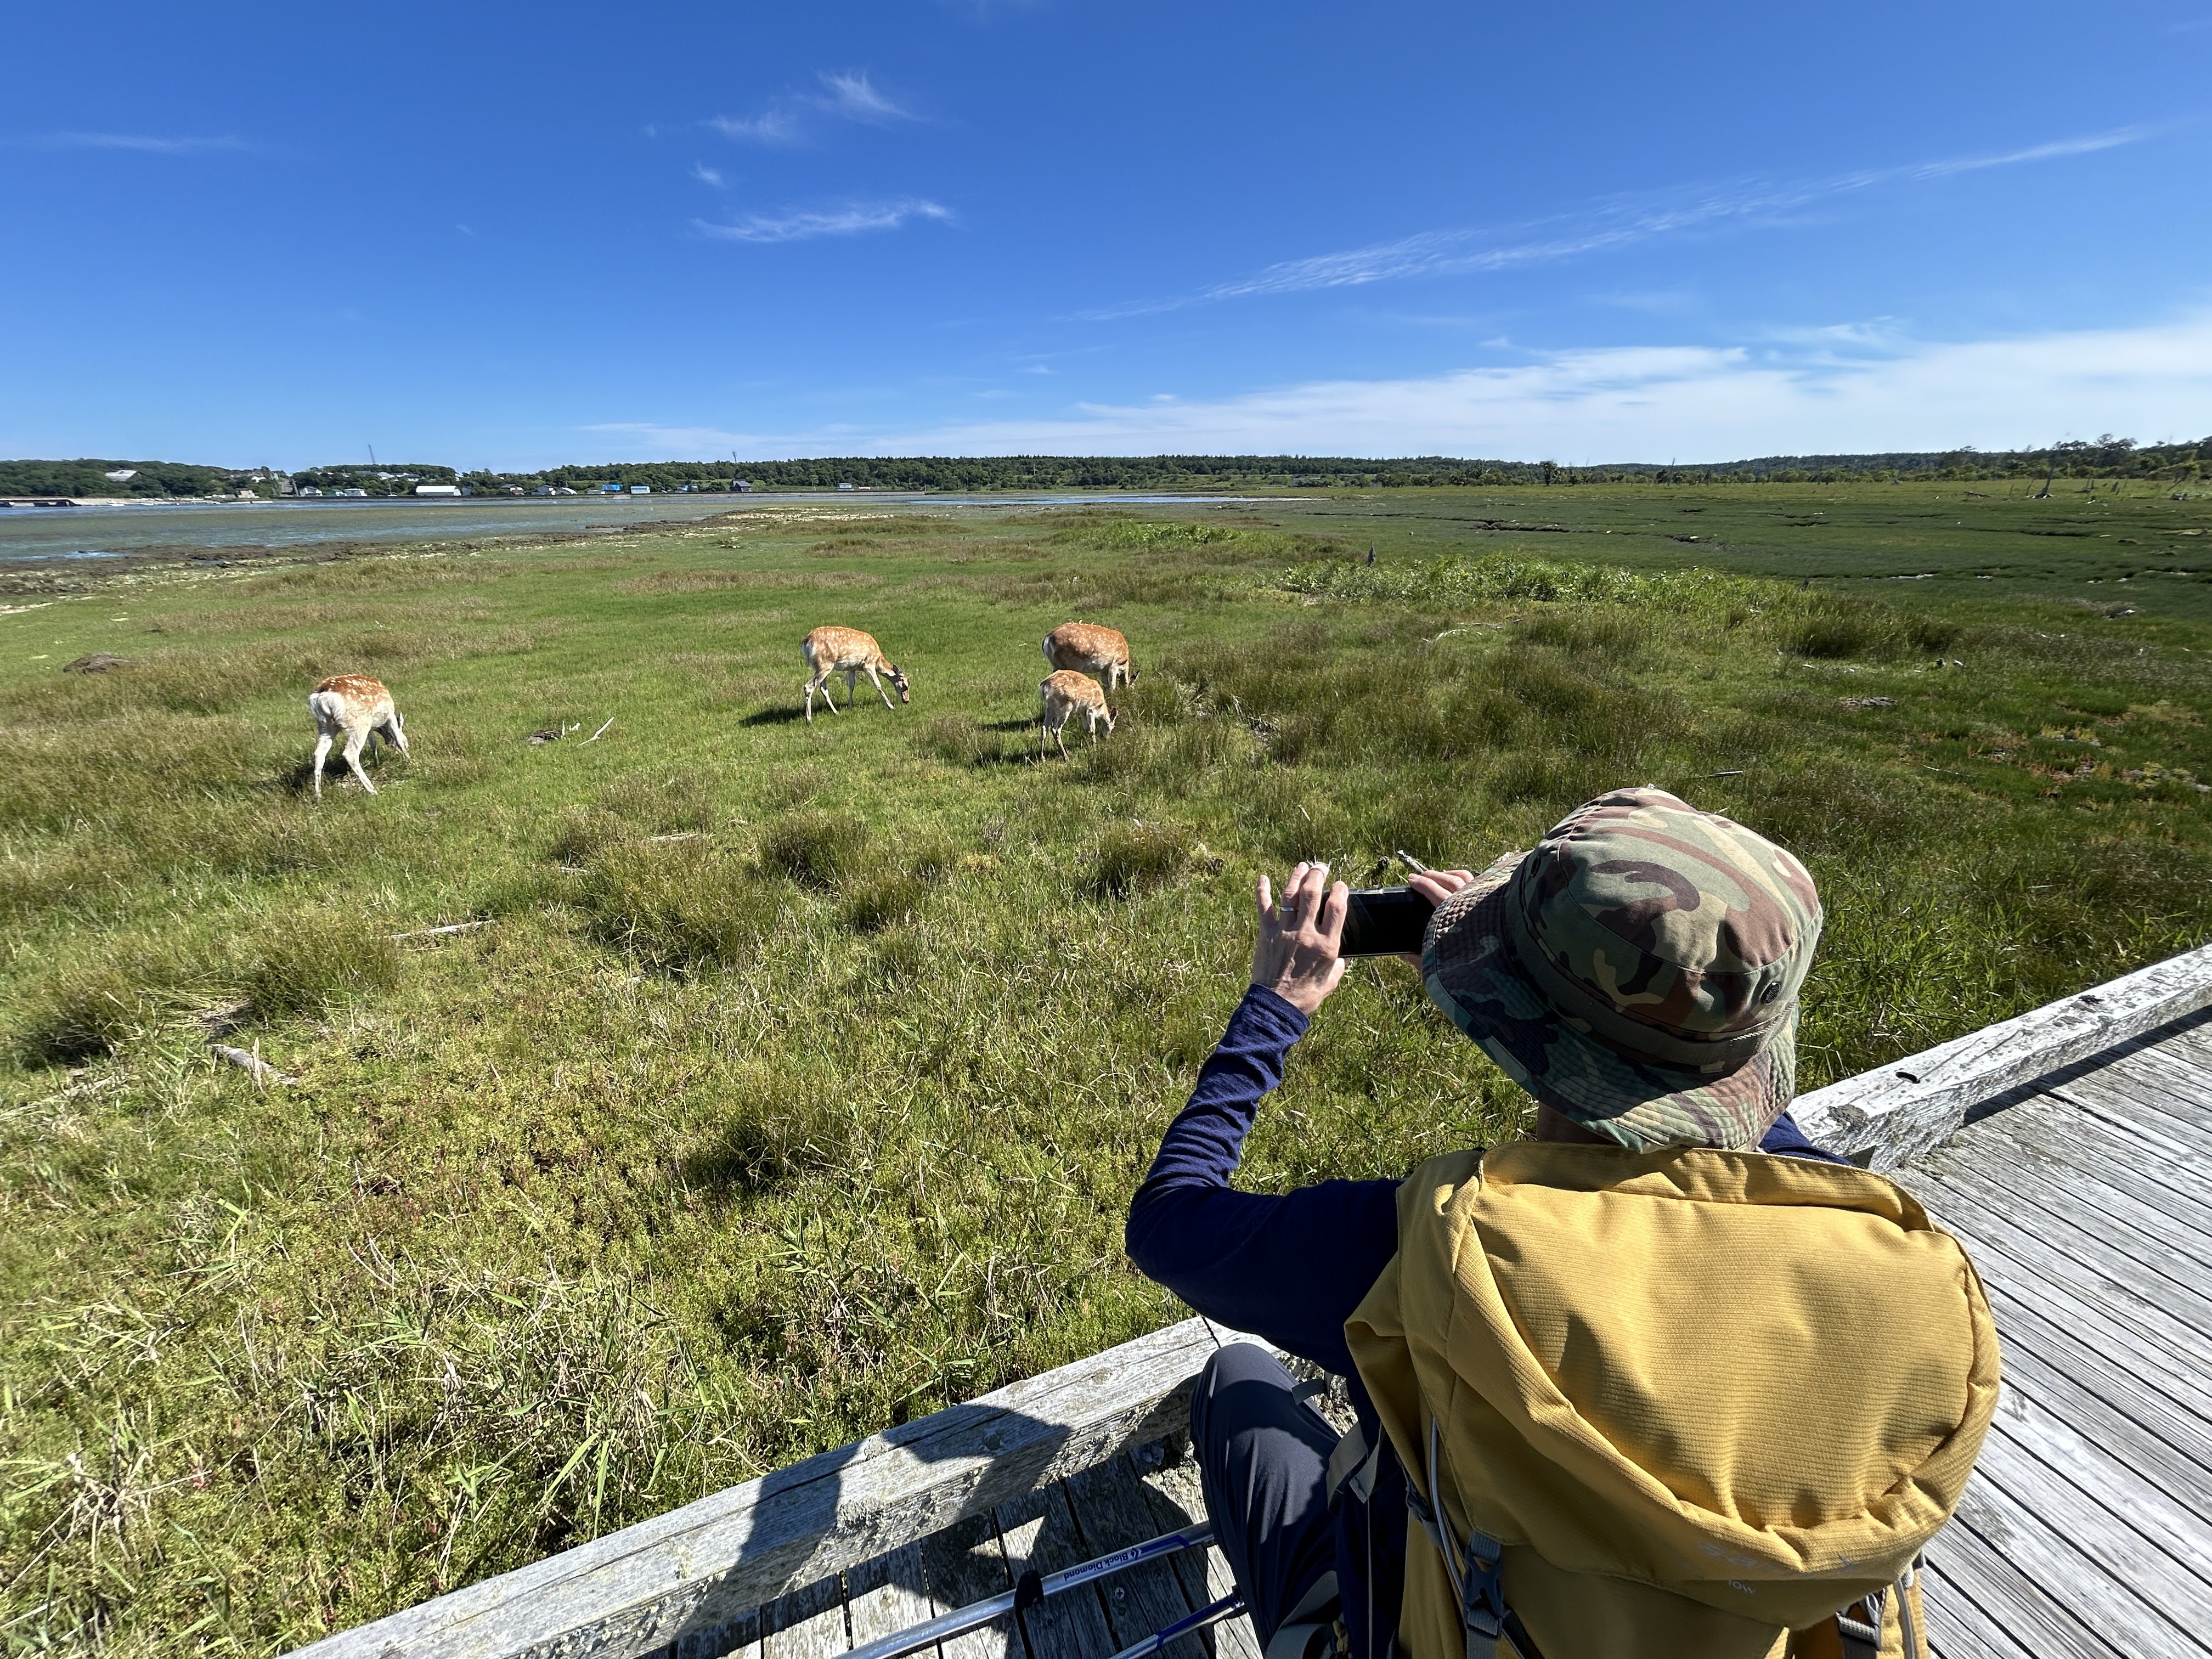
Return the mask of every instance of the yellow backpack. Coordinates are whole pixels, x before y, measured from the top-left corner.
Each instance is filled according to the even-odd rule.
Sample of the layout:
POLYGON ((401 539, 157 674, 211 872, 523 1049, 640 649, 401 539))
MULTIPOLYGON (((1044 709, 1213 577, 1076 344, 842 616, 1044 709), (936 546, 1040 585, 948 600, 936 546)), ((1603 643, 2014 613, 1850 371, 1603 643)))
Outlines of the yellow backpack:
POLYGON ((1346 1326, 1352 1353, 1407 1477, 1408 1503, 1435 1548, 1411 1536, 1398 1638, 1409 1659, 1924 1659, 1915 1564, 1957 1504, 1995 1407, 2000 1376, 1996 1334, 1978 1280, 1962 1249, 1896 1184, 1859 1169, 1753 1152, 1522 1143, 1428 1161, 1400 1189, 1399 1252, 1346 1326))

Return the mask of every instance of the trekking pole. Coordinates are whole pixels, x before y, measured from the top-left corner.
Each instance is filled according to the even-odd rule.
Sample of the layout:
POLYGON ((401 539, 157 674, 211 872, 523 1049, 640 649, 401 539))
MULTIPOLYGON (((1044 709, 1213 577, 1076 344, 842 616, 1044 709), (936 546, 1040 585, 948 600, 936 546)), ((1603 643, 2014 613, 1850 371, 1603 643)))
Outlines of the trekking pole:
POLYGON ((1241 1613, 1245 1608, 1241 1595, 1232 1590, 1231 1594, 1146 1638, 1113 1656, 1111 1659, 1143 1659, 1158 1653, 1176 1639, 1241 1613))
MULTIPOLYGON (((899 1659, 919 1650, 973 1631, 1011 1613, 1023 1611, 1066 1590, 1097 1581, 1144 1563, 1211 1544, 1214 1534, 1210 1523, 1200 1522, 1047 1576, 1024 1571, 1012 1591, 975 1602, 851 1650, 846 1659, 899 1659)), ((1171 1628, 1171 1635, 1202 1626, 1185 1621, 1171 1628)), ((1229 1615, 1209 1607, 1207 1622, 1229 1615)), ((1139 1644, 1139 1651, 1154 1650, 1139 1644)))

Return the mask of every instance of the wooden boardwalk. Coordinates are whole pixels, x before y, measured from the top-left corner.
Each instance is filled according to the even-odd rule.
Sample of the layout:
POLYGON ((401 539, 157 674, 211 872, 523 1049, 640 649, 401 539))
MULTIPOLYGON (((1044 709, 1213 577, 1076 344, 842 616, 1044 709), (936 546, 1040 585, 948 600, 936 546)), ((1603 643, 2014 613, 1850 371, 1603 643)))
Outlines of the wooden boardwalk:
MULTIPOLYGON (((2003 1340, 2004 1383, 1998 1414, 1959 1516, 1930 1550, 1929 1626, 1945 1659, 2212 1656, 2212 1023, 2200 1014, 2030 1087, 1896 1174, 1973 1255, 2003 1340)), ((1863 1363, 1879 1363, 1879 1336, 1869 1337, 1863 1363)))
MULTIPOLYGON (((1800 1099, 1798 1118, 1811 1136, 1897 1177, 1967 1245, 1986 1285, 2005 1347, 2000 1411, 1958 1516, 1930 1548, 1927 1622, 1942 1659, 2212 1659, 2212 947, 2206 947, 1800 1099)), ((1182 1455, 1189 1381, 1230 1332, 1195 1319, 702 1499, 684 1508, 313 1644, 301 1659, 824 1659, 1012 1588, 1025 1571, 1048 1573, 1204 1518, 1195 1469, 1182 1455)), ((1231 1588, 1218 1550, 1190 1553, 1067 1593, 927 1651, 935 1659, 1103 1659, 1231 1588)), ((1173 1659, 1260 1659, 1252 1630, 1242 1619, 1178 1642, 1173 1659)), ((1837 1364, 1880 1365, 1881 1331, 1834 1333, 1837 1364)))

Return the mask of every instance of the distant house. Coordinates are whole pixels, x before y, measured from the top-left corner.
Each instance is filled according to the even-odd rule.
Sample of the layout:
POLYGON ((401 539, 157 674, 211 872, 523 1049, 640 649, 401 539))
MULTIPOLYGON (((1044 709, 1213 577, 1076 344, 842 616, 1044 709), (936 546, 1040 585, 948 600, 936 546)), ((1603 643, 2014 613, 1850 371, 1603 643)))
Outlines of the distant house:
POLYGON ((628 493, 634 495, 644 495, 652 493, 652 486, 641 484, 632 484, 628 487, 628 493))
POLYGON ((840 483, 837 486, 838 490, 849 492, 855 489, 855 485, 848 482, 840 483))
POLYGON ((129 481, 137 476, 137 469, 120 469, 106 471, 103 476, 107 480, 118 483, 129 481))
POLYGON ((619 483, 606 483, 599 486, 598 493, 617 495, 623 493, 623 488, 619 483))
POLYGON ((462 494, 462 488, 459 484, 440 483, 419 483, 415 486, 412 493, 418 496, 458 497, 462 494))
POLYGON ((351 487, 340 489, 335 492, 338 496, 345 498, 366 498, 367 493, 365 489, 358 487, 351 487))
POLYGON ((320 488, 311 485, 299 487, 297 493, 301 497, 312 497, 319 498, 324 493, 320 488))
POLYGON ((730 487, 732 493, 753 493, 756 488, 752 481, 740 479, 732 481, 730 487))
POLYGON ((555 487, 550 484, 539 484, 530 492, 533 496, 548 497, 556 494, 555 487))

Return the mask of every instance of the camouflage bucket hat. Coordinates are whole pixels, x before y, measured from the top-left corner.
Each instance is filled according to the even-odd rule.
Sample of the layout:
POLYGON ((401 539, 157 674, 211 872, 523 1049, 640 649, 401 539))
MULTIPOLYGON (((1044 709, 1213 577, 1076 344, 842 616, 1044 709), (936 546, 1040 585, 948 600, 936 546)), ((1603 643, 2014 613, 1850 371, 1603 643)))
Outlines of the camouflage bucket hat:
POLYGON ((1577 809, 1528 853, 1507 854, 1437 909, 1428 926, 1421 963, 1427 994, 1521 1086, 1587 1128, 1633 1149, 1683 1144, 1734 1148, 1754 1146, 1795 1095, 1798 995, 1823 924, 1813 878, 1794 856, 1726 817, 1701 811, 1656 787, 1612 792, 1577 809))

